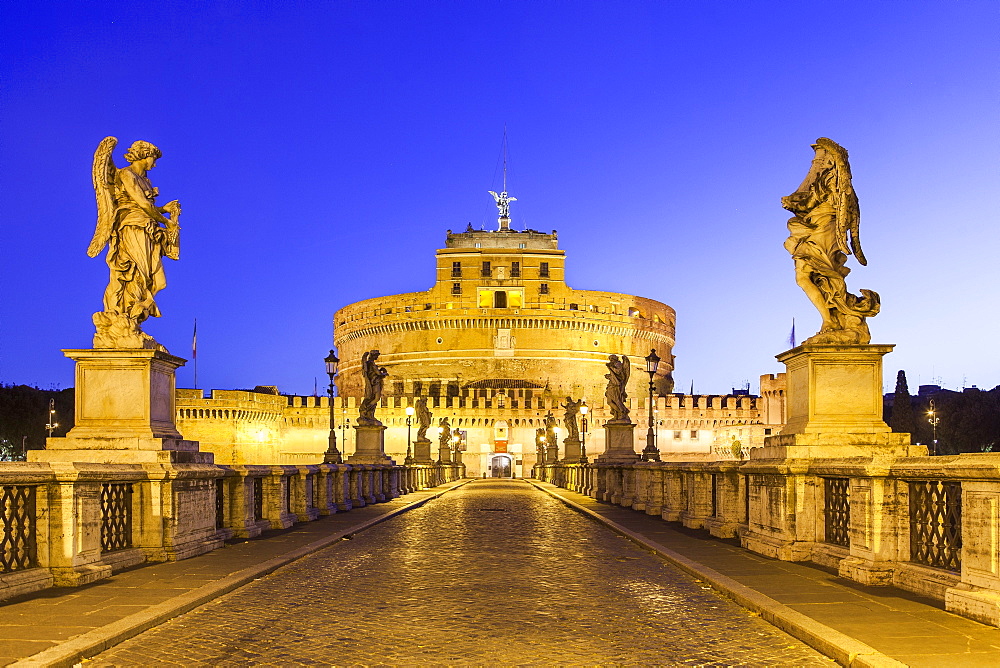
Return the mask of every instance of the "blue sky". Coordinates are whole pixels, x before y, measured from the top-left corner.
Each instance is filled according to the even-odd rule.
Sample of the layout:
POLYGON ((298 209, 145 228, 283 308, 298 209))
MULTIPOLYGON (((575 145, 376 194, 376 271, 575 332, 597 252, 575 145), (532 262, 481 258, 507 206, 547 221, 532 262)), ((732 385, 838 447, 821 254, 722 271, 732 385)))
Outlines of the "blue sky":
MULTIPOLYGON (((167 261, 168 286, 157 298, 164 316, 145 327, 174 353, 189 358, 192 321, 199 319, 199 385, 224 389, 273 383, 286 392, 311 393, 331 341, 331 315, 337 308, 362 298, 425 289, 433 283, 433 253, 449 228, 495 224, 495 207, 486 191, 498 185, 497 163, 504 126, 509 136, 513 226, 558 231, 571 287, 635 293, 671 304, 678 312, 675 378, 680 388, 719 394, 781 367, 772 357, 785 349, 793 317, 801 339, 817 330, 820 318, 794 282, 780 197, 794 191, 808 169, 814 139, 826 135, 849 149, 862 212, 861 237, 869 267, 852 266, 848 289, 870 288, 882 294, 883 312, 869 322, 874 342, 898 344, 885 363, 888 390, 898 368, 906 369, 912 386, 938 379, 948 387, 1000 385, 1000 357, 996 353, 1000 231, 996 200, 1000 170, 1000 7, 994 2, 501 2, 5 3, 0 12, 0 184, 5 195, 0 236, 0 382, 70 386, 73 367, 59 349, 88 347, 108 272, 103 260, 85 256, 96 218, 89 162, 103 136, 153 141, 165 154, 151 175, 163 202, 177 197, 183 206, 181 261, 167 261)), ((178 385, 191 386, 191 364, 179 371, 178 385)))

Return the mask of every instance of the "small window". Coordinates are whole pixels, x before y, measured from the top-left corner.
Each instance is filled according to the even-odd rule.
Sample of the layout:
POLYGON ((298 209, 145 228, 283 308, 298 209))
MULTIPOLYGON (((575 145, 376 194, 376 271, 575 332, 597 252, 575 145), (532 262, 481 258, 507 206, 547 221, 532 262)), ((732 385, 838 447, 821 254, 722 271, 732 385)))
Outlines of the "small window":
POLYGON ((549 287, 547 283, 541 283, 540 286, 540 294, 549 294, 549 287))
POLYGON ((690 437, 692 440, 696 440, 699 438, 699 434, 698 430, 691 430, 690 433, 690 437))
POLYGON ((520 243, 518 247, 520 248, 518 249, 522 249, 526 248, 526 244, 524 243, 520 243))
POLYGON ((482 264, 482 270, 481 275, 484 277, 490 277, 492 274, 491 262, 485 260, 482 264))
POLYGON ((541 262, 539 270, 539 276, 545 278, 549 277, 549 262, 541 262))
POLYGON ((452 284, 451 294, 456 295, 460 295, 462 291, 461 288, 461 283, 457 282, 456 282, 452 284))
POLYGON ((394 381, 393 386, 393 393, 397 396, 402 396, 404 393, 404 383, 401 381, 394 381))
POLYGON ((516 261, 511 263, 511 277, 520 277, 520 263, 516 261))
POLYGON ((673 431, 673 436, 674 440, 681 440, 682 436, 682 435, 681 431, 677 430, 673 431))
POLYGON ((452 262, 452 271, 451 275, 454 277, 461 277, 462 273, 461 262, 452 262))
POLYGON ((579 310, 578 304, 574 303, 570 303, 569 305, 569 309, 572 310, 579 310))
POLYGON ((423 381, 414 381, 413 387, 414 395, 418 396, 422 394, 423 390, 423 381))
POLYGON ((772 433, 772 429, 770 428, 765 428, 764 430, 764 434, 767 435, 771 435, 772 433))
POLYGON ((481 243, 478 242, 474 244, 475 249, 476 248, 481 248, 481 243))

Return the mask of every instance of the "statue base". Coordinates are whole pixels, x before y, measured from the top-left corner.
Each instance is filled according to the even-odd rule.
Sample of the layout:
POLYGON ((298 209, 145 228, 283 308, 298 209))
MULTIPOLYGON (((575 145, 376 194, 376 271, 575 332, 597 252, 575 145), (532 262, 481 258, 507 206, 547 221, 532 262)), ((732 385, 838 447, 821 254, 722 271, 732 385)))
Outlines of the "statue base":
POLYGON ((431 441, 426 439, 419 439, 414 442, 413 449, 413 457, 414 463, 421 464, 428 464, 433 463, 431 456, 431 441))
POLYGON ((65 437, 47 439, 46 450, 29 451, 30 461, 68 461, 100 463, 213 463, 213 454, 199 452, 199 442, 185 440, 175 427, 175 370, 184 364, 186 360, 158 350, 146 349, 86 349, 62 351, 75 362, 75 426, 65 437))
POLYGON ((384 433, 387 428, 383 425, 358 425, 354 427, 356 431, 356 450, 347 460, 347 464, 366 464, 395 465, 394 461, 384 453, 384 433))
POLYGON ((636 425, 632 423, 605 423, 606 445, 605 451, 595 459, 595 463, 631 463, 639 460, 639 456, 634 450, 634 430, 636 425))
POLYGON ((926 453, 925 446, 910 446, 908 434, 895 434, 882 419, 882 357, 893 349, 893 345, 804 344, 776 356, 786 367, 787 422, 779 435, 766 438, 764 447, 751 452, 751 459, 829 458, 887 456, 918 456, 926 453))
POLYGON ((781 435, 838 432, 880 434, 892 431, 882 419, 882 357, 893 349, 895 345, 860 345, 804 344, 776 356, 778 360, 786 365, 787 393, 787 419, 781 435))
POLYGON ((579 439, 566 438, 563 442, 564 446, 564 457, 562 461, 566 463, 580 463, 582 455, 581 442, 579 439))

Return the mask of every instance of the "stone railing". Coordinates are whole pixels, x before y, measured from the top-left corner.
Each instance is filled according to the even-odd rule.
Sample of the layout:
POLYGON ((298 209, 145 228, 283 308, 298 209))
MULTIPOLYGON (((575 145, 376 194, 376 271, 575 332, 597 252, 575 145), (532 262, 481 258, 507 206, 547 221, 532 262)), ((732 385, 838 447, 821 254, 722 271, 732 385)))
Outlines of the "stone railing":
POLYGON ((938 457, 907 457, 885 460, 761 460, 713 462, 640 462, 632 464, 549 464, 536 466, 535 477, 583 494, 727 538, 738 537, 745 548, 781 560, 810 562, 836 569, 841 576, 867 585, 891 585, 944 601, 949 611, 1000 627, 1000 455, 988 453, 938 457))
POLYGON ((218 548, 229 538, 254 538, 269 529, 280 529, 319 518, 459 479, 464 474, 460 465, 329 465, 218 466, 209 464, 176 464, 168 465, 19 462, 1 462, 0 467, 0 600, 50 587, 81 585, 110 576, 114 571, 139 564, 183 559, 218 548))

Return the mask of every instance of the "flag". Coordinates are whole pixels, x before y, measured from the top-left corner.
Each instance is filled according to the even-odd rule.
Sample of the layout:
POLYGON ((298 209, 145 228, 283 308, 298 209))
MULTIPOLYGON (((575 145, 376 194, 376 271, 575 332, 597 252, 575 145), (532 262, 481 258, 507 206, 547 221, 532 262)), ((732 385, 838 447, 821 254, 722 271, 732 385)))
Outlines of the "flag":
POLYGON ((788 341, 791 348, 796 347, 795 321, 793 317, 792 321, 792 325, 790 335, 788 341))
POLYGON ((192 343, 192 358, 196 360, 197 354, 197 321, 195 317, 194 322, 193 336, 192 343))
POLYGON ((692 378, 689 395, 692 396, 694 395, 694 383, 692 378))

